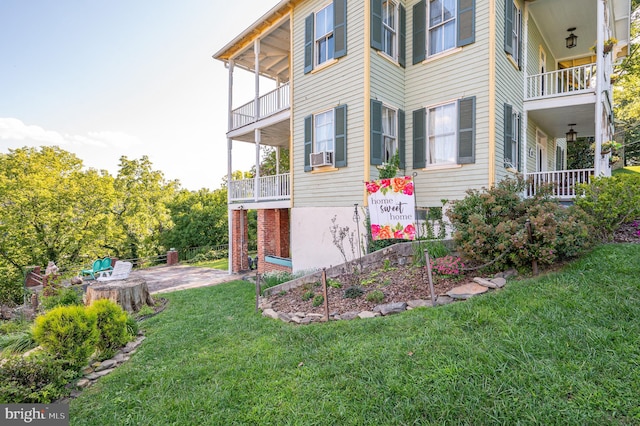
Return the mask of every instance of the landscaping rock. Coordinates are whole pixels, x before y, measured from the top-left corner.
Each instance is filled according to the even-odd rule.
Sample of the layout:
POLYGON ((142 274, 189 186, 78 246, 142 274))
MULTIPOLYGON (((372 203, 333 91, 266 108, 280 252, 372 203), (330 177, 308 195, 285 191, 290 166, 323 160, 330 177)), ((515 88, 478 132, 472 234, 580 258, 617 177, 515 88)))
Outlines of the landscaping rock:
POLYGON ((506 270, 503 274, 502 278, 508 279, 509 278, 518 276, 518 274, 517 270, 513 269, 506 270))
POLYGON ((377 317, 381 315, 379 312, 364 311, 357 314, 358 317, 362 319, 371 318, 377 317))
MULTIPOLYGON (((474 277, 473 281, 478 284, 484 287, 496 289, 494 288, 498 288, 498 285, 494 283, 493 282, 480 277, 474 277)), ((504 278, 500 278, 498 279, 502 279, 504 278)))
POLYGON ((407 309, 411 309, 419 307, 431 307, 433 303, 429 300, 416 299, 418 300, 411 300, 407 302, 407 309))
POLYGON ((347 312, 340 315, 340 318, 343 320, 352 320, 358 317, 358 312, 352 311, 348 312, 347 312))
POLYGON ((503 288, 506 283, 507 282, 505 278, 501 278, 499 277, 491 280, 491 282, 497 286, 497 288, 503 288))
POLYGON ((291 317, 289 314, 282 312, 278 312, 277 314, 277 318, 285 322, 289 322, 291 321, 291 317))
POLYGON ((113 368, 109 369, 108 369, 93 373, 90 374, 85 377, 86 379, 91 380, 95 380, 106 375, 110 373, 115 369, 113 368))
POLYGON ((445 295, 441 295, 436 297, 436 305, 439 306, 446 305, 455 302, 455 298, 454 300, 452 297, 445 295))
POLYGON ((301 324, 302 320, 302 318, 298 316, 295 315, 291 317, 291 322, 298 324, 301 324))
POLYGON ((301 319, 300 324, 304 325, 306 324, 310 324, 312 322, 312 318, 310 317, 306 317, 301 319))
POLYGON ((402 312, 406 310, 408 304, 404 302, 395 302, 397 303, 392 303, 381 305, 379 305, 374 308, 374 312, 380 312, 384 316, 402 312))
POLYGON ((110 369, 114 367, 119 363, 113 359, 109 359, 104 361, 98 366, 95 368, 95 372, 104 371, 102 370, 110 369))
POLYGON ((92 382, 88 379, 84 378, 78 381, 76 385, 80 388, 84 388, 88 387, 91 383, 92 382))
POLYGON ((303 318, 307 315, 303 312, 298 312, 294 313, 294 316, 301 317, 299 318, 303 318))
POLYGON ((262 316, 274 319, 278 319, 278 313, 272 309, 268 308, 270 309, 265 309, 262 314, 262 316))
POLYGON ((140 336, 134 341, 127 343, 125 347, 122 350, 123 353, 131 353, 141 344, 145 337, 144 336, 140 336))
POLYGON ((472 283, 464 285, 455 288, 447 292, 447 295, 455 299, 465 300, 476 295, 486 293, 488 290, 488 288, 475 283, 472 283))

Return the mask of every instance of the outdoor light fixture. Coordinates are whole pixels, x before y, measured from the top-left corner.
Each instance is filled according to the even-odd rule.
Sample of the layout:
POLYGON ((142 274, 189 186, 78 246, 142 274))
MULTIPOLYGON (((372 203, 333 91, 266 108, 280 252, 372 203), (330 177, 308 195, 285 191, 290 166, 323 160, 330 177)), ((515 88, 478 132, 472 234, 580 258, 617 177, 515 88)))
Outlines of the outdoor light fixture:
POLYGON ((575 26, 571 28, 567 29, 567 31, 571 33, 570 34, 569 36, 565 38, 566 44, 567 49, 573 48, 577 46, 577 39, 578 37, 572 32, 576 30, 575 26))
POLYGON ((577 138, 577 132, 572 128, 577 124, 573 123, 575 124, 569 124, 569 126, 571 126, 569 131, 566 134, 566 141, 569 142, 576 142, 577 138))

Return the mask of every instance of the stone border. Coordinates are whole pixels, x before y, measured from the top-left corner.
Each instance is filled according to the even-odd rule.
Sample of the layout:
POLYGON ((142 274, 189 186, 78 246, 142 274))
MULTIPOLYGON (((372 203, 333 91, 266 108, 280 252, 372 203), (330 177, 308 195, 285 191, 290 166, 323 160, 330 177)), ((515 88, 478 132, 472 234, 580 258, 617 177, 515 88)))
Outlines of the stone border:
MULTIPOLYGON (((491 290, 498 290, 505 286, 508 278, 517 275, 516 270, 510 270, 503 273, 497 274, 495 278, 489 279, 475 277, 472 282, 452 289, 445 295, 436 296, 435 306, 447 305, 456 301, 462 301, 491 290)), ((364 319, 390 315, 421 307, 434 307, 430 300, 417 299, 404 302, 396 302, 374 306, 373 311, 352 311, 341 314, 333 313, 329 315, 329 320, 352 320, 357 318, 364 319)), ((262 312, 263 317, 278 319, 285 322, 305 325, 314 322, 323 322, 324 314, 298 312, 292 313, 279 312, 272 309, 272 303, 268 303, 266 297, 261 297, 259 301, 259 308, 262 312)))

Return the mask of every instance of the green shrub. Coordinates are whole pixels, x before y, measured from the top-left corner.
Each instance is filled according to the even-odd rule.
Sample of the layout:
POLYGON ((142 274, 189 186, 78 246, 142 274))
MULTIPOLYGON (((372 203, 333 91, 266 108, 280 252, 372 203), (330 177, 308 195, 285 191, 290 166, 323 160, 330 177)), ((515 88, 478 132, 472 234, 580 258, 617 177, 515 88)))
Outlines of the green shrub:
POLYGON ((62 306, 53 309, 45 314, 36 318, 34 328, 34 337, 37 343, 56 358, 66 360, 70 367, 77 369, 83 367, 91 354, 95 351, 99 333, 96 325, 97 321, 96 314, 80 306, 62 306))
POLYGON ((383 292, 379 290, 374 290, 366 295, 365 298, 368 302, 379 303, 383 301, 385 296, 383 292))
POLYGON ((99 334, 98 340, 96 346, 102 357, 109 358, 119 348, 125 345, 132 337, 127 330, 127 314, 118 304, 108 299, 95 300, 87 309, 91 315, 96 316, 96 323, 99 334))
POLYGON ((8 357, 0 366, 0 403, 4 404, 15 403, 50 403, 68 395, 70 390, 65 386, 78 375, 75 371, 66 369, 64 360, 57 359, 46 353, 39 354, 26 358, 19 356, 8 357))
POLYGON ((307 291, 303 293, 302 298, 303 301, 307 301, 313 298, 314 297, 314 293, 311 291, 307 291))
POLYGON ((483 263, 492 263, 492 270, 512 265, 518 266, 530 265, 532 260, 548 264, 560 259, 573 257, 582 253, 593 244, 589 224, 584 221, 587 217, 575 208, 565 209, 551 195, 551 187, 543 187, 532 197, 523 199, 521 195, 525 188, 525 181, 520 177, 516 179, 505 179, 490 189, 481 191, 470 190, 464 199, 455 202, 447 213, 455 230, 453 237, 459 251, 468 259, 483 263), (531 235, 527 227, 527 220, 531 225, 531 235))
POLYGON ((640 218, 640 174, 620 174, 612 177, 601 177, 593 178, 590 184, 578 184, 578 195, 575 200, 575 204, 587 213, 593 220, 597 235, 601 240, 610 241, 615 231, 624 223, 640 218))
POLYGON ((343 298, 349 298, 354 299, 358 298, 364 294, 364 291, 359 287, 357 286, 353 286, 346 289, 345 290, 343 294, 343 298))
POLYGON ((321 305, 324 301, 324 297, 321 295, 317 295, 313 298, 312 305, 313 307, 317 307, 321 305))
POLYGON ((342 287, 342 284, 338 281, 334 279, 329 278, 328 280, 327 278, 327 285, 330 287, 338 289, 342 287))
POLYGON ((42 297, 42 306, 47 310, 60 306, 83 305, 82 294, 80 290, 75 288, 50 285, 52 286, 47 286, 47 295, 42 297))
POLYGON ((441 241, 427 240, 419 240, 413 244, 413 266, 426 266, 426 262, 424 253, 426 249, 431 259, 443 257, 449 254, 449 250, 445 244, 441 241))
POLYGON ((288 272, 282 271, 277 271, 273 272, 269 272, 262 275, 261 292, 268 288, 290 281, 301 275, 297 274, 292 274, 288 272))
POLYGON ((24 279, 23 275, 15 267, 6 265, 0 265, 0 305, 15 305, 23 303, 23 293, 24 289, 23 285, 24 279))
MULTIPOLYGON (((137 336, 139 329, 138 322, 137 322, 135 317, 129 313, 127 311, 127 320, 126 325, 128 334, 132 336, 137 336)), ((149 305, 144 305, 145 307, 149 305)))

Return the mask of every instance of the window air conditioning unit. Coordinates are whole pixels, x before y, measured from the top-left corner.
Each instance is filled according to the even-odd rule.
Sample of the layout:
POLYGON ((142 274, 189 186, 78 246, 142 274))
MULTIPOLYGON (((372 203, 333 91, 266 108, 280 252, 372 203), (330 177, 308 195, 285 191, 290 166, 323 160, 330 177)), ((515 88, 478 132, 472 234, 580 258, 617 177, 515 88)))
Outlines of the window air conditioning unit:
POLYGON ((310 155, 310 162, 312 167, 327 166, 333 164, 333 152, 323 151, 322 152, 312 153, 310 155))

